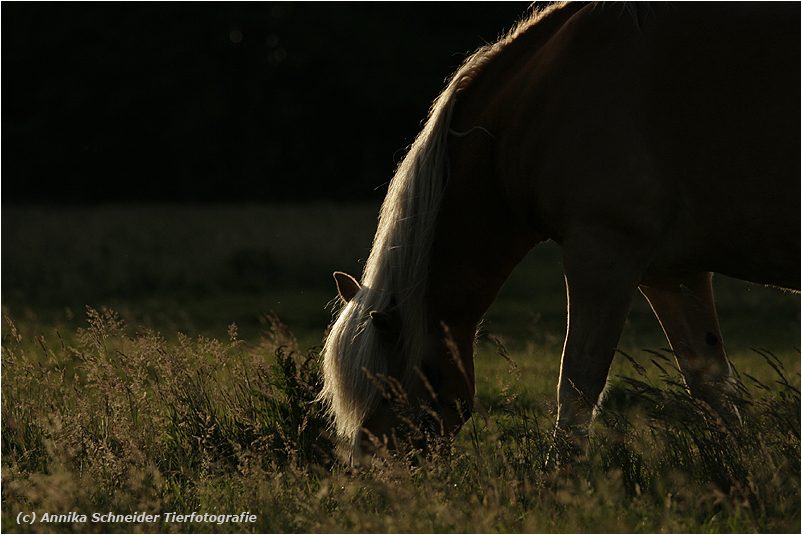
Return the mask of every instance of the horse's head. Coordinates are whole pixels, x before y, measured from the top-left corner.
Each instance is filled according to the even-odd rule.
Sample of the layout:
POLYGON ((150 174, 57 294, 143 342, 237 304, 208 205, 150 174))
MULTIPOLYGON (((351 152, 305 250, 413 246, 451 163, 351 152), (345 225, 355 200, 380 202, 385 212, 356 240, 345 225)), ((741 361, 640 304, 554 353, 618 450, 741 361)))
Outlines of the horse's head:
POLYGON ((328 336, 324 350, 324 390, 320 397, 328 403, 339 438, 353 448, 354 455, 379 453, 385 449, 393 450, 406 443, 424 449, 429 438, 436 437, 450 437, 458 431, 469 416, 473 407, 474 381, 472 358, 462 359, 455 335, 443 324, 413 326, 403 308, 397 305, 392 297, 377 301, 375 293, 344 273, 336 273, 335 277, 340 295, 346 305, 328 336), (382 304, 381 310, 372 309, 375 304, 382 304))
MULTIPOLYGON (((381 397, 366 419, 357 438, 357 444, 363 454, 379 453, 384 449, 394 450, 405 444, 427 451, 432 439, 448 438, 457 433, 473 411, 474 379, 472 367, 466 369, 444 331, 439 329, 435 332, 426 334, 420 363, 414 366, 412 376, 403 381, 403 367, 391 367, 387 376, 378 378, 374 381, 381 397)), ((391 362, 403 363, 403 355, 398 352, 403 350, 397 347, 390 354, 391 362)), ((402 335, 402 331, 385 333, 394 338, 402 335)))

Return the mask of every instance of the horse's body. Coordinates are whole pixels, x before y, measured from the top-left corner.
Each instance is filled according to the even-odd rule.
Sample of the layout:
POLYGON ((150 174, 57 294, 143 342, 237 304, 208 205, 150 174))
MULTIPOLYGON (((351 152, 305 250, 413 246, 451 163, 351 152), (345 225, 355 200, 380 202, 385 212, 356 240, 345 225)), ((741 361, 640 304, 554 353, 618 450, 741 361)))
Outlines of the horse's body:
POLYGON ((324 353, 325 387, 322 397, 331 409, 339 437, 358 448, 370 434, 391 444, 399 423, 398 411, 374 386, 391 376, 404 388, 413 407, 424 399, 438 415, 430 429, 447 435, 459 429, 474 403, 473 346, 476 327, 510 272, 534 245, 550 238, 562 246, 568 297, 568 324, 558 388, 558 429, 582 433, 600 396, 633 295, 640 288, 660 320, 692 394, 729 376, 711 289, 711 272, 795 290, 800 289, 800 9, 798 4, 679 4, 633 9, 570 4, 553 7, 523 23, 507 37, 469 57, 434 106, 429 120, 391 184, 361 286, 343 274, 336 275, 341 295, 348 302, 328 336, 324 353))

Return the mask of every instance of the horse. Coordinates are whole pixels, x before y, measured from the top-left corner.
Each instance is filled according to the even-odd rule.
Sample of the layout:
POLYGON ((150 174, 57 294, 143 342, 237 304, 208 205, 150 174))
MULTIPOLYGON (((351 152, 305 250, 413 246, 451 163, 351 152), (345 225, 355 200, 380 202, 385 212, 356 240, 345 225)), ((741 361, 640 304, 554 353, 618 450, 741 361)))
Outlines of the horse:
POLYGON ((602 394, 630 304, 638 289, 647 299, 663 328, 691 396, 703 396, 729 380, 730 367, 723 345, 711 284, 713 272, 797 292, 800 288, 800 11, 799 4, 691 3, 606 5, 563 2, 530 12, 508 34, 468 56, 433 103, 426 122, 391 180, 361 281, 340 271, 333 275, 343 304, 323 343, 323 387, 319 397, 331 417, 333 432, 353 461, 399 446, 416 429, 432 436, 452 437, 472 414, 475 391, 473 356, 477 327, 510 272, 536 244, 551 239, 562 247, 568 316, 558 384, 556 436, 584 438, 602 394))

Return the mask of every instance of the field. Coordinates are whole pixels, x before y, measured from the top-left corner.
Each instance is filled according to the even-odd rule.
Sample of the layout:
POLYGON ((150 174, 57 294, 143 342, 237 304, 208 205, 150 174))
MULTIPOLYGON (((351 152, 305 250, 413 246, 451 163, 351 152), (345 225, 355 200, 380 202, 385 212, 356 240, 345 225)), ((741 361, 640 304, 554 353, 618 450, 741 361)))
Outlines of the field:
POLYGON ((332 271, 343 270, 359 276, 370 247, 378 205, 111 205, 84 208, 6 207, 2 208, 2 532, 10 532, 694 532, 800 532, 800 296, 716 276, 715 280, 723 337, 740 382, 732 401, 739 406, 742 424, 684 395, 658 324, 643 297, 636 296, 611 373, 611 383, 586 456, 551 472, 543 469, 554 414, 559 357, 565 328, 565 294, 558 248, 549 243, 536 248, 513 274, 483 323, 477 351, 477 397, 482 407, 456 439, 426 458, 418 455, 354 469, 337 462, 319 406, 312 402, 319 387, 318 348, 336 305, 332 271))

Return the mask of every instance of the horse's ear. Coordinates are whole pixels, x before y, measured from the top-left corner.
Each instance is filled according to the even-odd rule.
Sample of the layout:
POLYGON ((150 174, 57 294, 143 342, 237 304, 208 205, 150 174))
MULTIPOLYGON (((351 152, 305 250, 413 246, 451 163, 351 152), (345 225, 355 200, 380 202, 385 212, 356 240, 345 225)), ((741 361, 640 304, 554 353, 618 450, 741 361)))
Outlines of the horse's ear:
POLYGON ((377 311, 371 311, 370 314, 371 319, 374 326, 379 332, 389 335, 397 335, 400 331, 401 326, 399 318, 389 313, 377 311))
POLYGON ((358 281, 351 276, 343 272, 337 272, 333 273, 339 294, 345 303, 350 302, 359 290, 361 287, 358 281))

